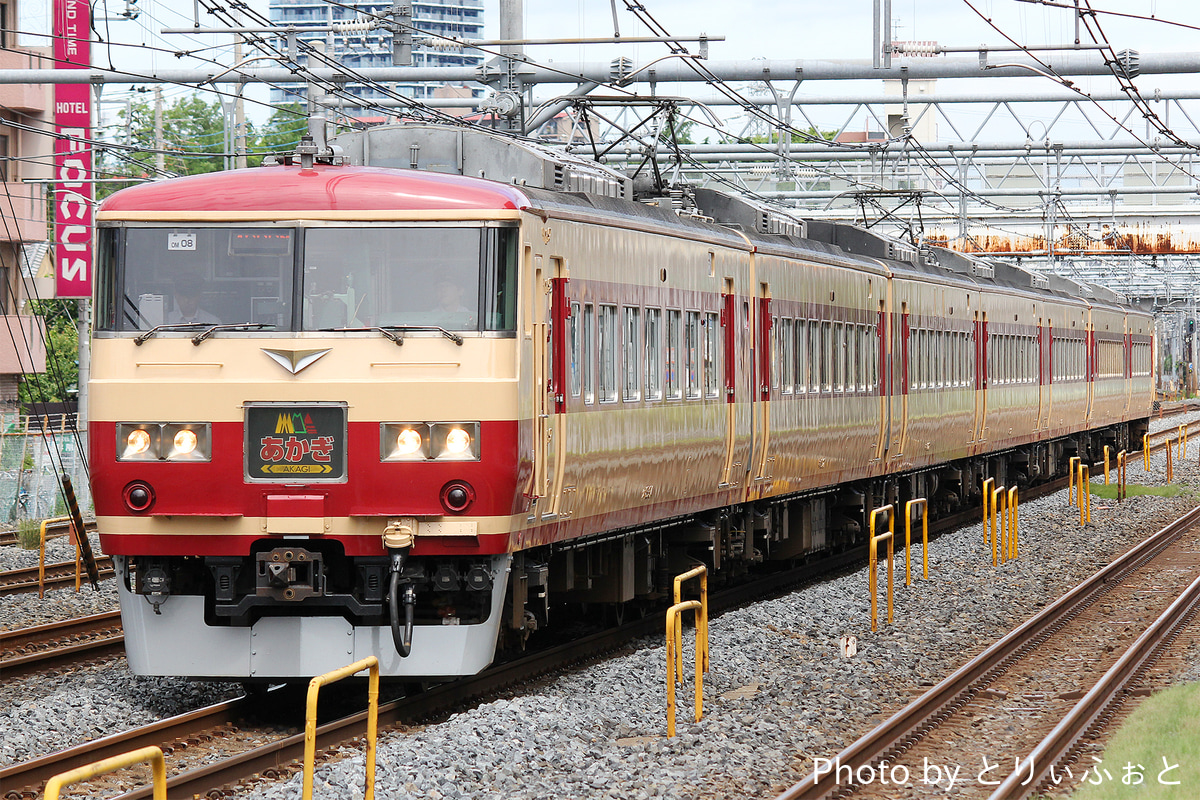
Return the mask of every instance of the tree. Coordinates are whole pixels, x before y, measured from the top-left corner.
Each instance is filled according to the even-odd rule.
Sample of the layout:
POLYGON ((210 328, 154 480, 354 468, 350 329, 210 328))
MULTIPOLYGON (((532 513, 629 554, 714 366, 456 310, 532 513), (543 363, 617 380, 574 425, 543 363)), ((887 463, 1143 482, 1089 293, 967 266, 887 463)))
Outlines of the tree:
POLYGON ((68 400, 71 389, 78 385, 78 337, 75 317, 77 305, 74 301, 43 300, 31 302, 33 312, 42 317, 47 330, 46 349, 46 373, 26 375, 19 386, 18 397, 21 403, 26 406, 41 402, 59 402, 68 400))

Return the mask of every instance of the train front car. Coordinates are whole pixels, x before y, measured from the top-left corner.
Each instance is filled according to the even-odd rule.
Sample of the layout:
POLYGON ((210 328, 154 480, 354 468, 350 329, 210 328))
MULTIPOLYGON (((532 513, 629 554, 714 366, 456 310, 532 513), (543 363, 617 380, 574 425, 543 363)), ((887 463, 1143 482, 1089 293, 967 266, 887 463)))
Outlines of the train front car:
POLYGON ((305 679, 372 654, 386 675, 426 678, 474 674, 493 660, 509 566, 509 522, 518 492, 516 309, 518 221, 525 197, 515 189, 468 178, 378 168, 278 166, 178 179, 127 189, 106 200, 99 213, 100 262, 91 383, 91 451, 95 502, 102 545, 116 563, 129 665, 136 674, 247 679, 305 679))

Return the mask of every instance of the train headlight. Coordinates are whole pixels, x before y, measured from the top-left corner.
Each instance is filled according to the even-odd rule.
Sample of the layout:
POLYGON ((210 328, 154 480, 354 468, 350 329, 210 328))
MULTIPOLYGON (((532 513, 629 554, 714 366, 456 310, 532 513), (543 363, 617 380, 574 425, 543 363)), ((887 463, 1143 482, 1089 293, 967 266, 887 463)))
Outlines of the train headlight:
POLYGON ((123 454, 123 458, 128 459, 133 459, 143 455, 149 453, 152 442, 151 435, 147 430, 138 428, 130 431, 126 437, 126 445, 123 454))
POLYGON ((470 461, 479 459, 479 422, 456 423, 382 423, 380 431, 380 461, 427 461, 431 460, 470 461))
POLYGON ((429 426, 425 423, 382 423, 380 434, 380 456, 382 461, 425 461, 428 457, 429 426))
POLYGON ((117 428, 118 461, 211 461, 211 439, 209 423, 118 423, 117 428))
POLYGON ((211 461, 211 442, 210 427, 208 423, 170 423, 163 425, 162 441, 166 451, 163 457, 169 461, 211 461), (171 445, 169 449, 165 446, 168 441, 171 445))
POLYGON ((404 428, 396 435, 396 454, 403 456, 410 456, 420 453, 424 444, 424 438, 420 432, 413 428, 404 428))
POLYGON ((447 432, 445 442, 445 452, 454 455, 461 455, 469 451, 472 442, 471 435, 466 431, 461 428, 453 428, 447 432))
POLYGON ((478 460, 479 456, 478 438, 479 423, 435 423, 430 426, 430 456, 436 460, 444 460, 463 461, 478 460))

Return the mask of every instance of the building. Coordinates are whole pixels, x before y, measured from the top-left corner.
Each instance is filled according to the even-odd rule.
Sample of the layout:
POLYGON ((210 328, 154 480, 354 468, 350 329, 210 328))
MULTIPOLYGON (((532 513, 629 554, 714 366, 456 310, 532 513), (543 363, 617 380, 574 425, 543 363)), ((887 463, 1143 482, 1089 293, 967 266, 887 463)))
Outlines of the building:
MULTIPOLYGON (((274 25, 296 27, 298 39, 310 42, 323 40, 326 52, 351 74, 356 69, 393 66, 392 32, 385 27, 376 26, 363 30, 358 26, 345 25, 359 18, 386 17, 393 7, 391 3, 368 0, 337 5, 317 0, 270 0, 270 19, 274 25), (343 25, 350 30, 341 31, 318 31, 305 29, 343 25)), ((483 0, 428 0, 412 4, 412 24, 419 32, 414 34, 412 67, 450 67, 477 66, 483 63, 484 55, 478 51, 435 46, 443 41, 436 37, 454 37, 460 39, 481 39, 483 35, 483 0)), ((271 90, 271 104, 306 102, 307 95, 304 83, 271 90)), ((401 95, 418 99, 433 98, 436 84, 394 84, 389 88, 401 95)), ((387 93, 351 80, 345 90, 367 103, 388 97, 387 93)), ((306 57, 299 55, 302 64, 306 57)))
MULTIPOLYGON (((47 210, 44 193, 47 189, 46 184, 26 183, 27 179, 50 178, 53 173, 53 87, 49 84, 0 84, 0 285, 0 410, 14 410, 17 403, 17 391, 21 374, 46 371, 45 337, 40 318, 28 313, 27 283, 22 276, 31 246, 35 249, 48 241, 47 210)), ((17 0, 0 0, 0 69, 53 69, 50 47, 25 48, 18 44, 16 32, 19 8, 17 0)))

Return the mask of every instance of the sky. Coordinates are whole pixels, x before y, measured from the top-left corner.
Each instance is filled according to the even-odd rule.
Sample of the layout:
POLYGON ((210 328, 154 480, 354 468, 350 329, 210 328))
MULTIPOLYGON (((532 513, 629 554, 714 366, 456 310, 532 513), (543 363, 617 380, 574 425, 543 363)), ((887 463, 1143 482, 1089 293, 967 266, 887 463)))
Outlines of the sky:
MULTIPOLYGON (((736 5, 726 0, 645 0, 645 7, 663 27, 677 35, 708 34, 727 38, 709 45, 712 61, 760 58, 783 59, 871 59, 873 0, 744 0, 736 5)), ((1069 44, 1075 40, 1075 23, 1070 11, 1018 0, 892 0, 892 22, 897 40, 934 40, 946 46, 1006 45, 1004 37, 984 21, 990 18, 999 30, 1023 44, 1069 44)), ((191 26, 194 17, 192 0, 136 0, 141 12, 136 21, 100 20, 95 24, 108 43, 93 47, 93 64, 128 69, 198 67, 202 62, 176 58, 171 51, 203 47, 202 55, 227 65, 233 60, 228 37, 162 35, 161 28, 191 26)), ((607 0, 524 0, 525 35, 532 38, 599 37, 613 35, 612 4, 607 0)), ((1116 50, 1130 48, 1145 52, 1200 51, 1200 31, 1100 15, 1101 26, 1116 50)), ((621 54, 640 64, 667 53, 662 44, 531 47, 528 54, 549 63, 585 61, 607 63, 621 54)), ((1180 21, 1200 27, 1200 4, 1192 0, 1088 0, 1093 7, 1180 21)), ((879 91, 879 85, 808 81, 801 92, 879 91)), ((21 27, 34 30, 37 20, 45 30, 49 0, 26 0, 21 27)), ((621 35, 628 37, 647 34, 620 0, 616 0, 621 35)), ((498 36, 498 0, 485 0, 486 36, 498 36)), ((1180 82, 1180 78, 1147 75, 1138 81, 1142 93, 1180 82)), ((124 9, 126 0, 98 0, 96 10, 114 16, 124 9)), ((938 91, 965 91, 983 81, 946 81, 938 91)), ((660 93, 708 92, 707 87, 662 87, 660 93)), ((1084 88, 1111 88, 1113 81, 1100 78, 1082 81, 1084 88)), ((124 89, 114 86, 105 90, 106 98, 117 99, 124 89)), ((250 0, 251 6, 266 14, 267 0, 250 0)), ((248 109, 252 120, 266 117, 261 107, 248 109)), ((185 94, 188 89, 168 89, 167 97, 185 94)), ((1027 82, 1033 88, 1051 88, 1035 79, 1027 82)), ((202 26, 213 26, 212 17, 202 17, 202 26)), ((547 90, 557 95, 565 87, 557 86, 547 90)), ((265 90, 250 95, 265 100, 265 90)))

